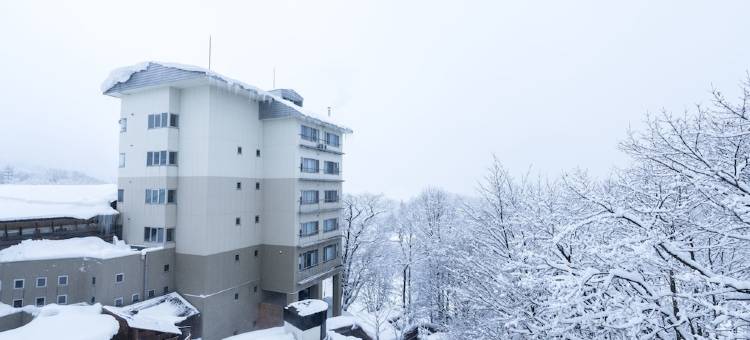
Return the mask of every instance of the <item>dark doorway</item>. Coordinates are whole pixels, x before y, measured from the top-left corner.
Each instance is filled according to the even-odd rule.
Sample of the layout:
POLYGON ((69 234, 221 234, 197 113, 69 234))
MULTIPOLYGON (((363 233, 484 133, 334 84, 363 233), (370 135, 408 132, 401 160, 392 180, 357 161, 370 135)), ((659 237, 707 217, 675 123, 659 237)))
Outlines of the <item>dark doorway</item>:
POLYGON ((311 288, 313 287, 309 287, 305 289, 299 291, 298 296, 298 301, 306 300, 311 298, 311 288))

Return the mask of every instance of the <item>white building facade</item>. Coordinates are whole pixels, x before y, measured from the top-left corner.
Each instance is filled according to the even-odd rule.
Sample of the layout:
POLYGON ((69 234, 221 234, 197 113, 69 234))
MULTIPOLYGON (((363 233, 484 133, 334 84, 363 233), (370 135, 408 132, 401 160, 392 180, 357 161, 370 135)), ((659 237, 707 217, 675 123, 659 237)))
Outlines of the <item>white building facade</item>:
POLYGON ((333 280, 333 314, 339 314, 341 307, 340 257, 341 241, 339 226, 341 217, 343 136, 351 130, 303 110, 303 98, 291 89, 264 91, 197 67, 151 62, 117 70, 103 86, 103 93, 121 99, 120 166, 118 176, 118 209, 121 215, 123 236, 128 245, 161 246, 174 249, 174 288, 201 311, 201 326, 197 333, 206 340, 281 324, 283 306, 300 299, 322 297, 321 281, 333 280))

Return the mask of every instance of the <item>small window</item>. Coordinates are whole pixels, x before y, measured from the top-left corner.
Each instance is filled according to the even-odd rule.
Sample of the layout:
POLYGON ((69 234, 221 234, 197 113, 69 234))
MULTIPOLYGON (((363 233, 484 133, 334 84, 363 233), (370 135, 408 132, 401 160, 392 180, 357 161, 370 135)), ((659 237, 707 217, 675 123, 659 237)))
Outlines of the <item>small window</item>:
POLYGON ((119 297, 114 300, 114 304, 116 307, 120 307, 123 306, 123 298, 121 297, 119 297))
POLYGON ((92 304, 94 304, 96 300, 95 297, 91 297, 90 302, 92 304))
POLYGON ((256 182, 255 184, 255 188, 256 190, 260 190, 260 182, 256 182))
POLYGON ((155 290, 149 290, 148 293, 148 298, 152 298, 155 297, 155 290))
POLYGON ((338 229, 338 219, 336 218, 331 218, 333 219, 328 219, 324 220, 324 232, 334 231, 334 230, 338 229))
POLYGON ((167 191, 167 203, 171 203, 172 204, 176 203, 176 190, 172 189, 168 190, 167 191))
POLYGON ((36 288, 43 288, 47 286, 47 278, 45 277, 38 277, 36 280, 36 288))
POLYGON ((171 165, 177 165, 178 160, 177 155, 178 157, 178 153, 174 151, 170 151, 169 154, 169 160, 168 164, 171 165))
POLYGON ((169 290, 168 286, 164 286, 166 287, 163 287, 163 294, 168 294, 169 290))
POLYGON ((92 285, 96 285, 96 277, 92 277, 91 283, 92 285))
POLYGON ((257 285, 256 287, 255 285, 253 289, 254 293, 257 293, 258 289, 257 285))
POLYGON ((57 304, 58 304, 62 305, 67 304, 67 295, 58 295, 57 298, 57 304))
POLYGON ((23 300, 21 299, 15 299, 17 300, 13 300, 13 307, 18 308, 24 307, 23 306, 23 300))
POLYGON ((165 264, 164 267, 164 272, 168 272, 170 267, 169 264, 165 264))
POLYGON ((127 118, 121 118, 119 121, 120 128, 120 132, 126 132, 127 130, 127 118))
POLYGON ((254 250, 254 255, 256 258, 259 254, 259 251, 258 250, 254 250))
POLYGON ((336 245, 330 245, 325 247, 324 246, 323 257, 323 261, 329 261, 335 259, 337 255, 337 249, 336 245))
POLYGON ((119 156, 119 168, 123 168, 125 167, 126 155, 125 153, 120 153, 119 156))
POLYGON ((119 202, 124 202, 124 189, 118 189, 117 200, 119 202))
POLYGON ((329 203, 334 202, 338 202, 339 200, 338 191, 336 190, 326 190, 325 193, 325 202, 329 203))
POLYGON ((236 217, 235 222, 235 224, 239 226, 240 224, 241 226, 241 219, 240 217, 236 217))
POLYGON ((260 149, 256 149, 256 157, 261 157, 261 153, 260 149))
POLYGON ((331 146, 338 147, 340 144, 340 136, 335 134, 326 132, 325 137, 326 135, 325 140, 326 144, 331 146))
POLYGON ((133 303, 135 303, 140 301, 140 297, 139 294, 133 294, 131 297, 132 304, 133 303))
POLYGON ((237 300, 238 300, 239 296, 239 294, 237 293, 234 294, 234 299, 237 300))
POLYGON ((41 307, 45 305, 46 303, 46 298, 44 297, 38 297, 35 299, 36 305, 37 307, 41 307))
POLYGON ((303 125, 301 127, 301 135, 302 139, 314 142, 318 142, 318 130, 314 128, 303 125))
POLYGON ((240 255, 239 254, 235 254, 235 261, 239 261, 240 259, 240 255))
POLYGON ((170 127, 178 127, 179 125, 179 115, 175 114, 170 114, 170 127))
POLYGON ((116 282, 123 282, 124 280, 124 273, 120 273, 116 274, 116 282))
POLYGON ((237 153, 238 155, 242 155, 242 147, 238 146, 237 149, 237 153))
POLYGON ((319 171, 319 160, 315 159, 307 158, 301 158, 300 170, 301 172, 310 173, 318 173, 319 171))
POLYGON ((236 182, 236 188, 237 190, 241 190, 242 188, 242 183, 240 182, 236 182))
POLYGON ((174 240, 174 235, 175 229, 173 228, 169 228, 171 229, 167 229, 166 234, 166 241, 169 242, 173 242, 174 240))
POLYGON ((62 276, 58 276, 57 282, 58 286, 67 286, 68 284, 68 276, 66 275, 60 275, 62 276))
POLYGON ((260 223, 260 217, 259 215, 255 215, 255 223, 260 223))
POLYGON ((24 279, 15 279, 14 282, 14 289, 23 289, 25 284, 24 279))

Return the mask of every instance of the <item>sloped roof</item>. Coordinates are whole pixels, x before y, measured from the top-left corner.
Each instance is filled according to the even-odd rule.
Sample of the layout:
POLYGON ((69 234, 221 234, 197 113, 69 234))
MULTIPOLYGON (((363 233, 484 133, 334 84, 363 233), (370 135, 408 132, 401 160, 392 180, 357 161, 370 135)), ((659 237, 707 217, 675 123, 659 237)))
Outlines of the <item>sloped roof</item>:
POLYGON ((104 309, 125 320, 131 328, 156 331, 173 334, 182 334, 177 324, 192 316, 199 314, 198 310, 175 291, 165 295, 122 307, 105 306, 104 309))
POLYGON ((117 199, 117 189, 115 184, 106 184, 104 185, 0 185, 0 221, 7 221, 50 218, 65 218, 88 219, 101 215, 114 215, 118 213, 109 204, 117 199))

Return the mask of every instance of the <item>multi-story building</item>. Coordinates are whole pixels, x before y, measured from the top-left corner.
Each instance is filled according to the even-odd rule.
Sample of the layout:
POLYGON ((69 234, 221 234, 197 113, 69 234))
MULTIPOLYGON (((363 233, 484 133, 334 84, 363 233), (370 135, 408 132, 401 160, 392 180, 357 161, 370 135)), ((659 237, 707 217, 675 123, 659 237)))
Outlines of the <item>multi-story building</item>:
POLYGON ((332 280, 332 313, 337 315, 341 309, 340 238, 342 137, 350 130, 302 108, 303 98, 291 89, 265 91, 198 67, 150 62, 116 70, 103 86, 103 93, 121 99, 118 191, 123 237, 128 244, 149 247, 160 245, 174 250, 175 289, 201 311, 201 324, 196 333, 207 339, 214 339, 262 327, 272 326, 281 321, 283 306, 297 300, 321 297, 323 280, 332 280))

